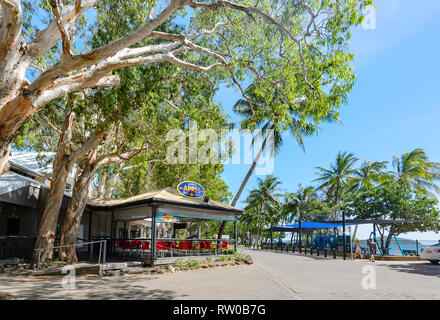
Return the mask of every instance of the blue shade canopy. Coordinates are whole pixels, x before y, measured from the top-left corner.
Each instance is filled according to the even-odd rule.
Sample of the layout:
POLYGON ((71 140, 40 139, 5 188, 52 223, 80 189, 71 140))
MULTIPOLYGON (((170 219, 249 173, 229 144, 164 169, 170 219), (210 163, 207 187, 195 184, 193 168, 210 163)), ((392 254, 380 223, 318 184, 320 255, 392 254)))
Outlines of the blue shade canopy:
MULTIPOLYGON (((317 222, 302 222, 301 225, 301 229, 324 229, 329 228, 342 227, 342 223, 337 222, 333 223, 317 222)), ((292 224, 279 226, 275 226, 263 231, 284 232, 291 232, 296 231, 299 229, 299 225, 297 222, 296 224, 292 224)), ((357 223, 345 223, 346 226, 354 225, 357 223)))

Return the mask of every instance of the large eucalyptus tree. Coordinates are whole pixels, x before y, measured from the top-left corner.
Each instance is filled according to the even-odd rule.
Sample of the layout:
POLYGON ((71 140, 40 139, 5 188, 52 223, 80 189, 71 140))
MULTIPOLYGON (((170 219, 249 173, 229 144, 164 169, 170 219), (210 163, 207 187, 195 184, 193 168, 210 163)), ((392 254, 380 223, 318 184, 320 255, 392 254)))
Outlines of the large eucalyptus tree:
MULTIPOLYGON (((329 1, 285 0, 263 1, 255 0, 237 1, 219 0, 203 2, 192 0, 147 1, 77 0, 55 0, 36 2, 28 0, 1 0, 0 51, 0 174, 7 170, 7 161, 13 141, 26 121, 50 102, 69 93, 90 88, 94 89, 119 85, 120 79, 113 71, 121 68, 139 65, 169 63, 202 73, 210 71, 219 72, 242 92, 241 81, 246 78, 252 81, 258 79, 261 92, 265 97, 270 97, 275 89, 281 89, 287 106, 300 94, 311 100, 315 100, 316 110, 313 114, 317 119, 329 109, 342 103, 353 82, 353 74, 349 64, 353 57, 347 50, 346 42, 350 36, 350 28, 361 22, 361 9, 372 0, 329 1), (93 16, 88 9, 97 8, 98 13, 102 8, 112 9, 115 14, 113 18, 116 27, 119 20, 117 13, 121 6, 132 6, 145 21, 122 36, 95 48, 84 45, 83 39, 87 37, 87 17, 93 16), (178 33, 159 31, 161 25, 177 18, 182 14, 186 21, 178 33)), ((254 111, 254 118, 269 117, 274 112, 270 109, 254 111)), ((284 107, 280 105, 277 114, 283 124, 287 121, 284 107)))

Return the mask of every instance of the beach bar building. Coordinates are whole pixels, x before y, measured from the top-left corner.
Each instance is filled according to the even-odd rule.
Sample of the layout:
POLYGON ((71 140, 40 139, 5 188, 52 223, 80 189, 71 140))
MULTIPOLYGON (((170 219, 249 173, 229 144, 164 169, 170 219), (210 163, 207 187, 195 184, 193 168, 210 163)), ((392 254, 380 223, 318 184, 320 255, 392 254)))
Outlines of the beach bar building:
POLYGON ((125 199, 98 199, 90 201, 86 209, 90 220, 88 229, 90 233, 88 238, 92 240, 107 239, 107 249, 109 257, 120 257, 124 259, 141 259, 149 265, 171 263, 182 257, 226 254, 232 252, 231 248, 236 248, 236 241, 237 237, 236 224, 243 210, 212 200, 207 197, 192 198, 181 195, 177 189, 167 188, 162 190, 147 193, 125 199), (189 224, 208 220, 234 222, 234 239, 202 239, 200 230, 186 239, 175 237, 178 230, 188 228, 189 224))

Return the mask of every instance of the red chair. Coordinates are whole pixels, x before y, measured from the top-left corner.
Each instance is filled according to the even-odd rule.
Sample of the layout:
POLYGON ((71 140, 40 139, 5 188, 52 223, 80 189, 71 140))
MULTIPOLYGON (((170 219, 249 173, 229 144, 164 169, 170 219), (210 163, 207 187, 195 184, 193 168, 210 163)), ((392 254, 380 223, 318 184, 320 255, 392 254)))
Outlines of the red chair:
POLYGON ((227 249, 228 247, 228 242, 224 242, 226 241, 222 242, 222 249, 227 249))
POLYGON ((150 245, 149 241, 142 241, 141 247, 143 251, 149 250, 150 249, 150 245))

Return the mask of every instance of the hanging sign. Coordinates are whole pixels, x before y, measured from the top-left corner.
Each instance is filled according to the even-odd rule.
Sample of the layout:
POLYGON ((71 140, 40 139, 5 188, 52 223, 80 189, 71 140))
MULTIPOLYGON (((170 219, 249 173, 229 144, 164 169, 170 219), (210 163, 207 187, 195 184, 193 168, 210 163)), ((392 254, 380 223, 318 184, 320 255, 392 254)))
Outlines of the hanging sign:
POLYGON ((180 219, 177 217, 170 215, 168 215, 160 213, 157 218, 157 221, 160 222, 174 222, 172 223, 180 222, 180 219))
POLYGON ((199 198, 203 196, 205 192, 204 188, 199 184, 194 182, 188 181, 184 182, 181 182, 177 187, 177 189, 181 195, 188 197, 195 198, 199 198))

